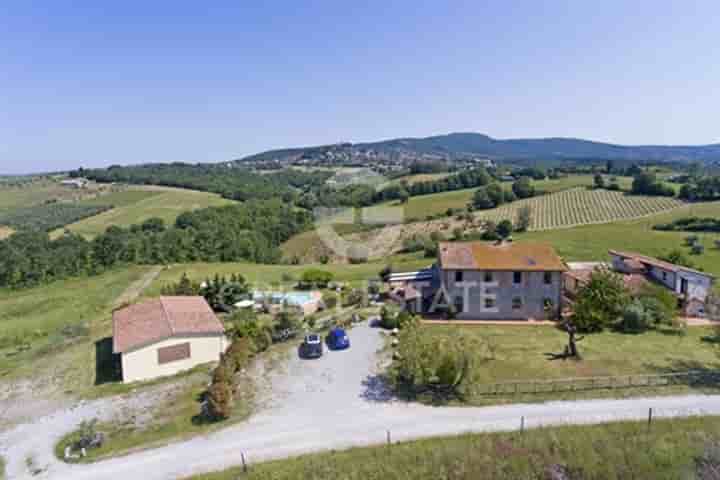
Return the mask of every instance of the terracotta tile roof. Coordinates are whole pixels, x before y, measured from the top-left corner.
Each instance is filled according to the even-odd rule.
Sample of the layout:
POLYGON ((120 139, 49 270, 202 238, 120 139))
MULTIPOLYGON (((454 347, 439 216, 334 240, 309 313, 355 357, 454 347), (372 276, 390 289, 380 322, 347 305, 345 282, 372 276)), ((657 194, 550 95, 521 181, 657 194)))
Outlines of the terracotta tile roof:
POLYGON ((222 334, 224 330, 223 326, 203 297, 160 297, 160 298, 129 306, 118 310, 113 313, 113 353, 121 353, 176 336, 185 336, 215 334, 222 334))
MULTIPOLYGON (((644 286, 653 283, 646 275, 639 273, 628 273, 616 272, 612 272, 620 276, 626 289, 633 295, 637 295, 641 293, 644 286)), ((565 275, 575 279, 583 284, 589 282, 591 276, 595 269, 579 269, 566 272, 565 275)))
POLYGON ((664 261, 656 258, 643 255, 633 252, 626 252, 614 250, 609 250, 609 254, 623 258, 627 264, 628 259, 639 263, 643 265, 650 265, 672 272, 684 271, 699 274, 710 278, 714 278, 713 275, 690 268, 664 261))
POLYGON ((488 270, 499 271, 503 270, 520 271, 566 271, 567 267, 550 245, 537 243, 522 243, 506 242, 500 243, 478 242, 440 242, 439 247, 439 258, 440 266, 445 269, 478 270, 488 270))

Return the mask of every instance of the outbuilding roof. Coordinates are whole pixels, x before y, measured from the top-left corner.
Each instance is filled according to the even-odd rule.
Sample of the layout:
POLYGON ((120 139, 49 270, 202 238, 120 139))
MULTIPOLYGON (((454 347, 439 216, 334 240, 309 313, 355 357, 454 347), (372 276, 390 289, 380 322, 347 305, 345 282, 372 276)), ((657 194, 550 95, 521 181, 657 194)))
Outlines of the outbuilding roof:
POLYGON ((441 268, 454 270, 529 271, 566 271, 567 267, 551 245, 539 243, 529 243, 499 242, 495 243, 483 242, 440 242, 439 247, 439 260, 441 268))
POLYGON ((710 278, 714 278, 714 275, 687 267, 675 264, 652 257, 633 252, 628 252, 613 250, 609 250, 609 254, 624 259, 625 263, 629 260, 642 265, 649 265, 668 271, 676 273, 682 271, 689 272, 710 278))
POLYGON ((223 334, 224 329, 222 324, 203 297, 197 296, 168 296, 132 305, 118 310, 113 313, 113 353, 121 353, 155 343, 159 341, 178 336, 195 336, 223 334))

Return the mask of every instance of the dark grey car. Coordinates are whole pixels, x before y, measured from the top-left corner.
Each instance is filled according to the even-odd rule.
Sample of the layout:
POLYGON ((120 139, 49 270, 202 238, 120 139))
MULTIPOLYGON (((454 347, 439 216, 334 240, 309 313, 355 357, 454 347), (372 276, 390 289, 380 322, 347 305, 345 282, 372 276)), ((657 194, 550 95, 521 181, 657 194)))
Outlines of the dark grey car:
POLYGON ((320 358, 323 354, 323 345, 322 338, 318 335, 314 334, 306 335, 302 343, 299 348, 299 354, 301 358, 306 358, 310 359, 315 358, 320 358))

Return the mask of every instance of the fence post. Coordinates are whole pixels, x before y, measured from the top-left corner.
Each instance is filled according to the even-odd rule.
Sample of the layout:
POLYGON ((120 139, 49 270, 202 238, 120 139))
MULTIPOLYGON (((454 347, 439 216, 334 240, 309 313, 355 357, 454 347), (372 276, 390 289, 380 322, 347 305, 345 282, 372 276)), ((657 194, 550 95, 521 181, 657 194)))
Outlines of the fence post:
POLYGON ((244 474, 245 473, 247 473, 247 467, 246 460, 245 456, 243 452, 241 452, 242 466, 244 474))
POLYGON ((521 416, 521 426, 520 431, 522 435, 524 432, 524 427, 525 423, 524 416, 521 416))
POLYGON ((649 409, 648 416, 648 431, 649 431, 651 426, 652 420, 652 415, 653 411, 651 406, 649 409))
POLYGON ((387 437, 387 444, 390 445, 391 445, 391 434, 390 430, 388 430, 386 431, 387 437))

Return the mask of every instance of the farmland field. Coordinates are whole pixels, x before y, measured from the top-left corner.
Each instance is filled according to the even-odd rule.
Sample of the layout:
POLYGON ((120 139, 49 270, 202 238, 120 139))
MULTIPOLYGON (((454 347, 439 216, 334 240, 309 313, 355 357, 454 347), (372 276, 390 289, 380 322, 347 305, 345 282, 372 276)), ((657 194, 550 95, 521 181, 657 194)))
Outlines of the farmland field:
MULTIPOLYGON (((449 209, 464 209, 472 199, 473 195, 477 188, 465 189, 411 197, 403 207, 405 212, 405 218, 412 219, 423 219, 434 215, 443 214, 449 209)), ((593 186, 593 175, 572 175, 567 177, 537 181, 532 182, 538 192, 548 194, 575 188, 593 186)), ((629 190, 633 180, 629 177, 618 177, 618 182, 623 190, 629 190)), ((503 188, 510 189, 513 182, 502 182, 503 188)), ((387 206, 401 206, 396 201, 383 204, 387 206)))
POLYGON ((389 183, 398 184, 404 182, 410 185, 421 182, 428 181, 438 180, 446 177, 452 174, 448 172, 438 173, 413 174, 400 177, 394 179, 389 183))
MULTIPOLYGON (((689 233, 679 232, 655 231, 652 227, 659 223, 667 223, 679 218, 689 216, 697 216, 720 217, 720 202, 707 202, 709 203, 688 204, 672 210, 640 219, 593 225, 557 230, 538 231, 515 235, 516 239, 545 242, 553 245, 564 259, 568 261, 599 260, 608 260, 607 250, 612 248, 634 251, 653 256, 662 256, 674 249, 680 249, 688 254, 689 250, 684 244, 684 239, 689 233)), ((716 275, 720 275, 720 250, 715 245, 715 240, 720 240, 720 233, 698 233, 699 241, 705 248, 703 255, 689 255, 696 267, 716 275)))
MULTIPOLYGON (((115 201, 120 201, 118 207, 103 213, 69 225, 64 228, 87 237, 92 237, 104 232, 111 225, 125 227, 142 222, 152 217, 162 218, 168 224, 172 224, 181 212, 207 207, 228 205, 234 203, 215 194, 189 190, 157 187, 143 189, 133 189, 116 194, 115 201)), ((99 198, 100 202, 113 201, 113 197, 99 198)))
POLYGON ((75 189, 61 185, 58 181, 48 180, 35 180, 19 185, 8 186, 6 185, 0 185, 0 211, 9 211, 14 208, 19 207, 25 207, 42 204, 51 201, 74 201, 98 195, 109 190, 109 186, 103 186, 92 184, 86 189, 75 189))
POLYGON ((507 219, 515 222, 519 210, 524 207, 530 207, 532 214, 530 230, 547 230, 637 218, 655 214, 683 206, 684 202, 673 198, 659 197, 632 196, 623 193, 604 190, 590 190, 577 188, 514 202, 496 208, 476 213, 477 218, 497 222, 507 219))

